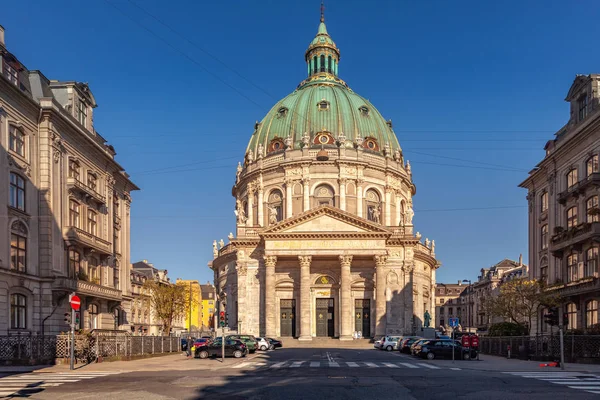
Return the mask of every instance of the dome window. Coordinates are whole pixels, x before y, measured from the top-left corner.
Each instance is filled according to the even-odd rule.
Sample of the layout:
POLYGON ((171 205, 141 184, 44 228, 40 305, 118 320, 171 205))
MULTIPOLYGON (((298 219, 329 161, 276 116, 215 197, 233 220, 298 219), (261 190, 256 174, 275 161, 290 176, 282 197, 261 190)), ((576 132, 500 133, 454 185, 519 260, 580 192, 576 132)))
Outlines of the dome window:
POLYGON ((360 108, 359 106, 359 110, 361 114, 361 115, 366 117, 369 116, 369 109, 365 106, 361 106, 360 108))
POLYGON ((366 137, 363 143, 363 147, 369 150, 376 151, 380 150, 379 149, 379 146, 376 139, 371 137, 366 137))
POLYGON ((278 109, 277 116, 279 118, 284 118, 286 117, 289 110, 285 107, 281 107, 278 109))
POLYGON ((324 99, 322 101, 318 103, 318 109, 321 111, 325 111, 329 110, 329 107, 330 103, 324 99))
POLYGON ((315 135, 314 144, 323 145, 330 145, 335 143, 335 141, 333 137, 328 133, 324 132, 320 132, 315 135))
POLYGON ((268 152, 273 152, 280 151, 285 149, 284 141, 280 138, 276 137, 271 141, 269 145, 268 152))

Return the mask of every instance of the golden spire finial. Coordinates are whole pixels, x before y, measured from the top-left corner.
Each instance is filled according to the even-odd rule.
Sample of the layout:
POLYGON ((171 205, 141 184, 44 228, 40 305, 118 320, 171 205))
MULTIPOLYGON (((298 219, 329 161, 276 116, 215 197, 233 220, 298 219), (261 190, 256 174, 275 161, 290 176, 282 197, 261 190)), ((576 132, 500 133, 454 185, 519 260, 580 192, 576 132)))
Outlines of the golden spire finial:
POLYGON ((324 23, 324 12, 325 8, 323 0, 321 3, 321 13, 320 22, 324 23))

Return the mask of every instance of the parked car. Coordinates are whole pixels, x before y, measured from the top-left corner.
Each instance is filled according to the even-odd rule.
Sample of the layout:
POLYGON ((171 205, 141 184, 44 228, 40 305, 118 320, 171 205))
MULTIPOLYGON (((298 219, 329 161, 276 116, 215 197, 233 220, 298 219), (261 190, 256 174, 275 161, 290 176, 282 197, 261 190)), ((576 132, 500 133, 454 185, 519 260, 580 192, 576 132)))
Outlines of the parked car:
POLYGON ((199 338, 201 339, 197 339, 193 342, 193 346, 196 348, 200 347, 205 344, 209 342, 209 339, 207 338, 199 338))
POLYGON ((411 354, 411 345, 415 342, 422 339, 421 337, 415 336, 409 336, 407 337, 403 337, 398 346, 398 350, 403 353, 410 354, 411 354))
POLYGON ((392 351, 397 349, 398 347, 399 342, 401 338, 400 336, 385 336, 382 341, 380 349, 383 350, 392 351))
MULTIPOLYGON (((220 337, 209 343, 207 343, 195 349, 195 358, 205 359, 209 357, 222 356, 222 338, 220 337)), ((232 356, 238 358, 245 356, 248 351, 247 346, 239 340, 225 339, 225 356, 228 357, 232 356)))
POLYGON ((415 348, 431 340, 429 339, 419 338, 418 340, 414 341, 412 345, 410 347, 410 353, 411 355, 415 355, 415 348))
POLYGON ((430 340, 417 345, 414 350, 414 355, 431 360, 438 358, 452 358, 452 354, 454 351, 454 359, 469 359, 471 356, 471 352, 469 348, 464 348, 455 342, 448 340, 430 340))
POLYGON ((256 338, 252 335, 246 335, 240 334, 242 335, 230 335, 226 336, 226 339, 239 340, 243 342, 247 347, 250 353, 254 353, 257 349, 258 347, 256 338))
POLYGON ((374 348, 379 349, 381 349, 381 346, 385 338, 385 336, 375 340, 374 343, 374 348))
POLYGON ((274 348, 267 338, 262 337, 256 337, 258 349, 262 351, 271 350, 274 348))
POLYGON ((267 338, 267 339, 273 348, 273 349, 278 348, 282 348, 283 345, 282 341, 271 338, 267 338))

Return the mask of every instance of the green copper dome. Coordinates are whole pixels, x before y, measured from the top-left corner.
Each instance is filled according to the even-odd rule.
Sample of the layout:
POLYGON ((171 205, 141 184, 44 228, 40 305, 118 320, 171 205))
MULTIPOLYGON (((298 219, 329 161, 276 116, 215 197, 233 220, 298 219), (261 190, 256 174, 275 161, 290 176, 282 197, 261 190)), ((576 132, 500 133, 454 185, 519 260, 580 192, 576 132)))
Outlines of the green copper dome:
POLYGON ((252 151, 253 155, 268 155, 273 152, 278 152, 286 148, 299 149, 306 146, 317 148, 341 145, 350 148, 354 147, 376 152, 387 152, 391 154, 401 150, 397 137, 393 131, 391 121, 387 121, 369 101, 352 91, 345 82, 337 76, 340 51, 329 36, 322 16, 317 35, 307 50, 305 57, 308 67, 308 78, 299 84, 296 90, 275 104, 261 122, 256 125, 246 152, 252 151))

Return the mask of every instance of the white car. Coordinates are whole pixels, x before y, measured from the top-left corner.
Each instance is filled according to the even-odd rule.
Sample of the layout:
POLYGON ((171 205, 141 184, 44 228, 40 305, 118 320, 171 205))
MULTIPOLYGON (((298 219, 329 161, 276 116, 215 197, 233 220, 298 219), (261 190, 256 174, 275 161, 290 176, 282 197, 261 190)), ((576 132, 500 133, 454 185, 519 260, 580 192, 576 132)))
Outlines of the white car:
POLYGON ((375 341, 374 344, 374 348, 379 349, 381 349, 382 344, 385 338, 386 337, 381 337, 381 338, 375 341))
POLYGON ((257 345, 257 349, 261 350, 262 351, 271 350, 274 348, 272 344, 271 344, 263 337, 256 337, 257 345))
POLYGON ((401 338, 400 336, 385 336, 382 341, 380 349, 383 350, 391 351, 399 349, 398 348, 399 342, 401 338))

